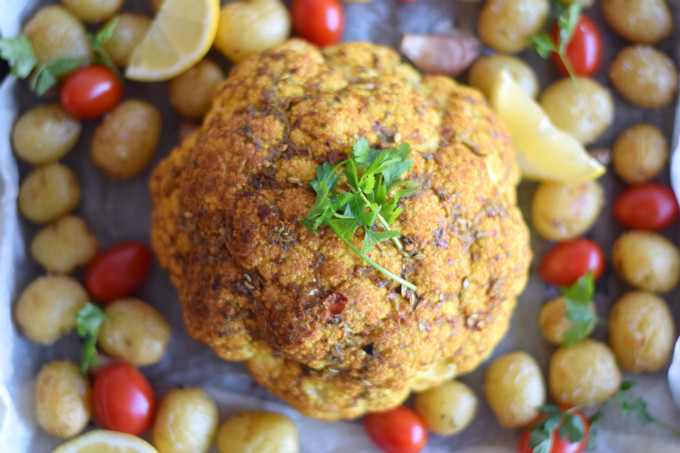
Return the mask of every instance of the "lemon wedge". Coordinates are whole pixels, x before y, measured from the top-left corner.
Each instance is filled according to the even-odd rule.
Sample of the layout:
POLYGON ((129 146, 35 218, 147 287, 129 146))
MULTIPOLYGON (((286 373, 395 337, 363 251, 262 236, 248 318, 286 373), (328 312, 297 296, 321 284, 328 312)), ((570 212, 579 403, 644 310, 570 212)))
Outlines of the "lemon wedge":
POLYGON ((220 0, 165 0, 146 35, 133 52, 125 74, 127 78, 139 81, 158 81, 167 80, 181 74, 198 62, 210 50, 217 31, 220 7, 220 0))
POLYGON ((496 78, 491 90, 491 105, 509 131, 511 139, 517 154, 516 158, 524 179, 564 182, 578 182, 595 179, 605 173, 605 167, 587 153, 583 146, 571 136, 555 127, 539 105, 523 91, 510 75, 503 70, 496 78))
POLYGON ((94 430, 69 441, 55 449, 52 453, 159 453, 156 449, 144 440, 132 435, 112 431, 102 430, 94 430))

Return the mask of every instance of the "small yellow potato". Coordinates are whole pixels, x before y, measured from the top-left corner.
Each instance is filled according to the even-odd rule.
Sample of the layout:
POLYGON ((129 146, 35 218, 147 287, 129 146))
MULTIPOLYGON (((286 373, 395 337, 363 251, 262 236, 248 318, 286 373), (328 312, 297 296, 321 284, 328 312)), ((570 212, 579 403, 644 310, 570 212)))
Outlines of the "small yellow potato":
POLYGON ((74 216, 66 216, 44 228, 37 234, 31 243, 31 256, 49 272, 67 274, 79 267, 87 265, 96 255, 99 244, 97 238, 89 229, 86 224, 81 218, 74 216))
POLYGON ((297 429, 293 421, 281 414, 261 411, 253 411, 236 414, 225 421, 219 429, 217 436, 217 446, 220 453, 298 453, 299 449, 297 429))
POLYGON ((492 87, 497 77, 501 71, 506 71, 510 76, 522 89, 529 96, 534 98, 538 95, 539 85, 537 77, 531 66, 520 59, 513 56, 498 54, 487 56, 483 56, 477 59, 470 68, 469 75, 469 84, 482 92, 487 99, 490 99, 490 95, 492 87))
POLYGON ((463 383, 455 380, 445 382, 438 386, 421 393, 416 394, 414 405, 415 410, 422 419, 429 430, 440 435, 453 435, 463 430, 472 422, 477 410, 478 400, 472 389, 463 383))
POLYGON ((120 68, 126 67, 133 51, 145 36, 151 25, 151 19, 145 15, 132 13, 123 12, 110 20, 105 26, 110 25, 113 20, 118 20, 114 30, 113 36, 103 44, 104 49, 109 55, 115 64, 120 68))
POLYGON ((101 347, 108 355, 136 366, 142 366, 154 364, 162 359, 167 349, 168 344, 171 338, 171 331, 166 321, 158 311, 148 304, 138 299, 128 298, 116 300, 106 307, 107 318, 101 325, 98 340, 101 347))
POLYGON ((478 21, 478 34, 483 43, 499 52, 508 53, 516 53, 526 48, 529 41, 529 36, 538 32, 542 29, 548 17, 550 6, 548 0, 488 0, 481 9, 478 21))
POLYGON ((199 119, 206 115, 211 107, 213 97, 219 84, 224 80, 225 76, 220 67, 213 61, 209 59, 204 59, 186 72, 169 82, 169 100, 172 106, 183 116, 192 119, 199 119))
POLYGON ((40 9, 25 26, 23 30, 32 45, 38 64, 46 64, 62 58, 75 58, 89 61, 91 50, 86 35, 86 31, 82 23, 65 8, 59 5, 49 5, 40 9))
POLYGON ((641 291, 631 291, 620 297, 611 309, 609 323, 609 343, 622 369, 627 372, 636 373, 651 371, 656 371, 663 367, 671 355, 676 337, 676 331, 673 317, 665 301, 653 293, 641 291))
POLYGON ((498 357, 491 363, 486 372, 485 381, 485 390, 488 403, 502 426, 510 428, 516 428, 525 426, 532 422, 538 414, 537 408, 545 403, 546 393, 543 377, 540 369, 534 358, 526 352, 520 351, 498 357))
POLYGON ((75 174, 67 166, 57 163, 52 163, 36 169, 29 174, 21 185, 18 198, 19 211, 28 219, 37 223, 44 223, 53 221, 71 212, 80 203, 81 189, 75 174))
POLYGON ((636 44, 655 44, 667 37, 672 32, 673 22, 671 13, 665 0, 602 0, 602 10, 605 21, 618 34, 636 44))
POLYGON ((87 378, 80 376, 78 366, 74 363, 67 361, 54 361, 43 366, 36 380, 35 395, 35 405, 38 424, 48 433, 58 437, 66 438, 74 436, 83 431, 89 422, 92 410, 92 399, 90 383, 87 378))
POLYGON ((571 347, 558 349, 551 357, 549 369, 549 387, 551 396, 561 405, 571 407, 587 403, 594 403, 601 402, 610 398, 618 391, 621 383, 621 374, 617 366, 616 359, 609 347, 603 343, 590 339, 586 339, 571 347))
POLYGON ((611 95, 607 89, 594 80, 586 77, 581 77, 575 82, 568 78, 564 78, 554 83, 545 90, 540 99, 541 106, 556 127, 568 133, 584 145, 594 142, 612 123, 614 118, 614 103, 611 95))
POLYGON ((108 19, 115 15, 121 8, 123 6, 124 0, 61 0, 64 5, 78 18, 86 22, 95 23, 108 19))
MULTIPOLYGON (((566 332, 576 324, 570 320, 566 316, 567 309, 564 297, 560 296, 549 301, 543 306, 539 314, 539 324, 541 332, 545 339, 550 343, 556 345, 562 345, 566 332)), ((590 335, 596 326, 593 322, 588 329, 588 335, 590 335)), ((596 312, 594 304, 591 301, 590 306, 591 311, 595 314, 596 312)))
POLYGON ((34 342, 49 344, 53 342, 76 327, 76 313, 89 301, 89 295, 80 283, 70 276, 41 276, 30 283, 22 292, 17 302, 15 312, 16 320, 19 328, 24 335, 34 342))
POLYGON ((198 388, 184 388, 170 391, 161 401, 156 414, 153 427, 153 443, 160 453, 205 453, 211 448, 218 424, 218 411, 215 403, 208 394, 198 388))
POLYGON ((561 241, 578 237, 590 229, 597 219, 603 204, 603 192, 599 183, 595 181, 588 181, 580 183, 560 183, 546 182, 539 185, 534 194, 532 202, 532 222, 537 232, 546 239, 553 241, 561 241))
POLYGON ((28 111, 21 116, 14 126, 12 133, 12 142, 16 155, 21 159, 33 165, 40 165, 54 162, 67 154, 75 145, 80 137, 81 129, 81 123, 69 114, 57 103, 40 105, 28 111))
POLYGON ((621 179, 630 184, 636 184, 651 180, 661 172, 668 159, 668 144, 663 134, 656 126, 642 123, 631 127, 622 133, 614 143, 612 151, 612 162, 614 171, 621 179))
POLYGON ((625 48, 618 53, 611 65, 609 71, 609 77, 616 91, 623 97, 634 104, 646 108, 658 108, 670 103, 674 98, 678 84, 678 72, 672 60, 666 55, 653 47, 639 45, 625 48))
POLYGON ((675 245, 664 237, 656 233, 640 231, 631 231, 622 234, 615 242, 612 249, 612 262, 617 273, 625 282, 639 289, 660 293, 668 292, 676 286, 680 277, 680 253, 675 245))
POLYGON ((291 26, 290 15, 285 5, 279 0, 247 0, 226 4, 221 10, 218 29, 214 44, 215 48, 225 55, 232 62, 237 63, 252 55, 257 54, 282 43, 289 37, 291 26))
POLYGON ((91 154, 94 164, 107 176, 114 179, 124 179, 134 177, 143 171, 152 160, 160 139, 162 123, 161 115, 157 108, 151 104, 138 100, 126 100, 121 103, 100 123, 95 132, 91 146, 91 154))

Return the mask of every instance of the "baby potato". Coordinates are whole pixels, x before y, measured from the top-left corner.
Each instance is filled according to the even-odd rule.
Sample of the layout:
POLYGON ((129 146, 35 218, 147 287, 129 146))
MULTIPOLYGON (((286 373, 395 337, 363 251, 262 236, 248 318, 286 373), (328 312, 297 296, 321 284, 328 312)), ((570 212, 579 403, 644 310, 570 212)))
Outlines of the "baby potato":
POLYGON ((538 81, 534 71, 529 65, 519 58, 507 55, 497 54, 487 56, 483 56, 477 59, 470 68, 469 77, 469 84, 482 92, 487 99, 490 99, 490 95, 493 84, 501 71, 505 70, 510 76, 523 90, 528 95, 533 98, 537 96, 539 88, 538 81))
POLYGON ((125 0, 61 0, 64 5, 78 18, 86 22, 96 23, 112 17, 119 11, 125 0))
POLYGON ((69 273, 76 269, 89 263, 95 257, 99 244, 97 238, 89 229, 86 224, 81 218, 74 216, 67 216, 42 229, 35 237, 31 243, 31 253, 34 259, 47 270, 53 273, 69 273))
POLYGON ((42 105, 29 110, 20 117, 14 126, 12 133, 12 141, 15 152, 19 158, 33 165, 40 165, 56 161, 68 153, 75 145, 80 137, 81 129, 81 123, 65 111, 60 105, 55 103, 42 105))
POLYGON ((575 83, 569 78, 564 78, 554 83, 545 90, 540 99, 541 106, 555 126, 568 133, 583 144, 589 144, 596 140, 614 120, 614 105, 612 97, 607 89, 591 78, 579 77, 575 83))
POLYGON ((284 42, 290 34, 291 24, 289 12, 283 3, 279 0, 247 0, 226 4, 221 10, 218 29, 214 44, 215 48, 225 55, 232 62, 237 63, 252 55, 262 52, 284 42))
POLYGON ((211 447, 218 425, 218 411, 216 405, 209 395, 199 388, 174 389, 164 397, 159 406, 155 418, 153 428, 153 443, 160 453, 206 453, 211 447))
POLYGON ((154 364, 161 360, 165 353, 171 337, 171 332, 167 323, 160 313, 148 304, 138 299, 127 298, 117 300, 109 304, 106 308, 107 318, 101 325, 98 340, 101 347, 108 355, 136 366, 142 366, 154 364))
POLYGON ((113 32, 113 36, 103 44, 104 49, 118 67, 122 68, 126 66, 133 51, 145 36, 151 25, 151 19, 145 15, 132 13, 123 12, 110 20, 105 26, 109 26, 113 20, 118 20, 113 32))
POLYGON ((665 0, 603 0, 601 5, 604 18, 608 25, 618 34, 636 44, 655 44, 669 35, 672 30, 673 23, 671 14, 665 0))
POLYGON ((299 447, 297 430, 292 420, 282 414, 260 411, 253 411, 236 414, 225 421, 219 429, 217 436, 217 446, 220 453, 299 453, 299 447))
POLYGON ((507 53, 516 53, 526 48, 529 36, 538 32, 543 28, 549 12, 549 0, 490 0, 482 7, 478 21, 478 34, 483 43, 500 52, 507 53))
POLYGON ((519 351, 496 358, 487 369, 485 379, 485 390, 488 403, 502 426, 510 428, 522 427, 532 422, 538 414, 537 408, 545 403, 546 391, 541 371, 535 359, 527 353, 519 351))
POLYGON ((472 389, 463 383, 455 380, 445 382, 438 386, 416 395, 414 405, 415 410, 425 423, 429 430, 441 435, 453 435, 465 429, 473 419, 477 411, 478 400, 472 389))
POLYGON ((615 357, 611 350, 603 343, 590 339, 586 339, 571 347, 558 349, 551 357, 549 368, 549 387, 551 396, 560 404, 569 407, 587 403, 594 403, 601 402, 613 396, 618 390, 621 383, 621 374, 617 366, 615 357))
POLYGON ((46 344, 53 343, 61 336, 73 330, 76 326, 76 313, 89 301, 89 295, 80 283, 71 277, 54 275, 39 277, 32 282, 22 292, 17 302, 15 314, 18 326, 22 333, 32 341, 46 344))
POLYGON ((143 171, 151 161, 158 145, 161 133, 161 115, 157 108, 151 104, 138 100, 124 100, 98 125, 91 144, 91 155, 94 163, 108 177, 116 179, 124 179, 134 177, 143 171))
POLYGON ((644 108, 657 108, 665 105, 672 101, 677 90, 678 80, 678 72, 672 60, 665 54, 650 46, 637 45, 624 48, 616 56, 609 69, 609 76, 613 86, 620 95, 632 103, 644 108))
POLYGON ((614 305, 610 313, 609 326, 609 343, 622 369, 627 372, 636 373, 660 370, 668 360, 672 351, 675 340, 675 326, 672 315, 665 301, 653 293, 641 291, 632 291, 622 296, 614 305))
POLYGON ((36 380, 35 395, 35 405, 38 424, 46 431, 55 436, 65 438, 71 437, 83 431, 89 422, 92 410, 92 400, 90 383, 87 378, 80 376, 78 366, 74 363, 67 361, 54 361, 43 366, 36 380))
MULTIPOLYGON (((565 316, 567 311, 564 297, 561 296, 548 301, 542 308, 539 315, 539 324, 541 332, 546 340, 550 343, 556 345, 563 344, 565 333, 576 324, 565 316)), ((593 322, 589 327, 587 332, 588 336, 596 328, 593 322)), ((595 306, 591 301, 590 306, 591 311, 595 314, 595 306)))
POLYGON ((224 74, 219 66, 213 61, 209 59, 204 59, 185 73, 170 81, 169 86, 169 100, 171 104, 179 113, 185 117, 193 119, 199 119, 206 115, 210 109, 212 104, 212 100, 218 86, 225 78, 224 74))
POLYGON ((668 158, 668 144, 662 132, 656 127, 650 124, 639 124, 629 128, 618 137, 613 146, 612 153, 612 162, 615 173, 623 180, 630 184, 635 184, 649 181, 659 174, 665 165, 668 158))
POLYGON ((539 185, 534 194, 532 204, 532 222, 537 232, 546 239, 553 241, 561 241, 578 237, 590 229, 597 219, 603 204, 603 193, 600 184, 594 180, 578 183, 562 183, 546 182, 539 185))
POLYGON ((31 43, 38 64, 46 64, 62 58, 72 58, 89 60, 91 51, 86 35, 86 31, 82 23, 65 8, 59 5, 49 5, 40 9, 25 26, 23 30, 31 43))
POLYGON ((18 199, 18 206, 21 213, 28 219, 37 223, 50 222, 72 211, 80 203, 81 189, 75 174, 67 166, 57 163, 52 163, 33 170, 21 184, 18 199))
POLYGON ((677 247, 666 238, 656 233, 640 231, 630 231, 622 234, 615 242, 612 249, 612 262, 616 271, 625 282, 637 288, 653 292, 664 293, 674 289, 680 277, 680 254, 677 247))

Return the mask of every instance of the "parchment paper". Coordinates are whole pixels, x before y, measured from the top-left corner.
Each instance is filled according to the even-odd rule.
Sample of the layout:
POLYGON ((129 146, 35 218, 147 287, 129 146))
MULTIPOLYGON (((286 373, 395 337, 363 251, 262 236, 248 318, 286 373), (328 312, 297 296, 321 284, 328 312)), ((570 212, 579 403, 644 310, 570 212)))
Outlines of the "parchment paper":
MULTIPOLYGON (((49 452, 62 441, 40 430, 35 421, 33 394, 35 377, 42 365, 51 360, 79 358, 79 342, 74 332, 49 347, 35 345, 18 334, 12 320, 13 305, 22 289, 43 271, 26 253, 26 245, 40 228, 18 217, 16 206, 19 180, 28 174, 30 167, 14 159, 9 139, 12 124, 18 114, 37 104, 55 100, 54 94, 38 101, 23 83, 8 77, 0 87, 0 453, 49 452)), ((147 284, 136 295, 157 307, 170 323, 174 334, 167 355, 159 364, 143 368, 160 397, 175 386, 201 386, 217 400, 222 419, 240 409, 266 408, 288 414, 298 425, 302 453, 347 452, 375 452, 359 421, 328 423, 304 417, 254 383, 241 364, 221 361, 207 348, 193 341, 184 330, 177 294, 157 263, 147 284)), ((151 203, 147 185, 150 169, 137 179, 123 182, 111 182, 95 169, 89 156, 89 146, 97 121, 85 122, 82 136, 77 146, 63 161, 77 173, 83 190, 83 198, 76 212, 85 219, 105 248, 124 240, 149 240, 151 203)), ((474 31, 480 3, 449 0, 422 0, 418 3, 400 3, 396 0, 374 0, 367 4, 346 4, 347 28, 344 40, 366 40, 397 47, 402 32, 426 33, 440 26, 442 20, 450 20, 461 27, 474 31)), ((520 431, 501 428, 485 402, 482 383, 486 364, 478 370, 460 378, 474 389, 481 401, 474 424, 461 434, 447 438, 432 435, 425 452, 515 452, 520 431)), ((547 362, 553 350, 539 335, 537 320, 540 306, 557 293, 533 275, 521 299, 508 334, 493 355, 524 349, 538 358, 547 377, 547 362)), ((596 452, 680 452, 680 442, 653 426, 642 426, 632 419, 623 424, 615 411, 606 409, 600 430, 596 452)), ((666 380, 667 367, 656 373, 624 377, 638 382, 632 393, 646 397, 652 414, 680 428, 680 414, 673 404, 666 380)), ((603 136, 597 145, 609 146, 617 135, 630 125, 644 121, 656 123, 670 140, 675 106, 654 110, 637 109, 616 96, 616 122, 603 136)), ((164 117, 162 142, 155 161, 167 155, 177 141, 178 118, 168 104, 165 84, 127 83, 125 97, 149 99, 160 108, 164 117)), ((606 203, 598 224, 588 235, 608 250, 622 229, 612 219, 610 206, 613 198, 625 185, 609 173, 604 179, 606 203)), ((3 36, 14 36, 39 5, 52 2, 45 0, 0 0, 0 30, 3 36)), ((606 317, 613 301, 627 289, 609 266, 597 285, 596 301, 599 314, 606 317)), ((606 84, 606 71, 617 50, 626 43, 602 25, 606 49, 605 58, 597 79, 606 84)), ((671 0, 676 26, 672 35, 659 46, 678 62, 680 10, 677 0, 671 0)), ((558 77, 557 70, 528 50, 522 54, 538 71, 543 87, 558 77)), ((528 208, 535 184, 523 182, 518 195, 529 225, 528 208)), ((149 0, 127 0, 125 9, 150 13, 149 0)), ((677 290, 665 296, 678 323, 680 311, 677 290)), ((533 234, 532 245, 536 257, 541 257, 549 244, 533 234)), ((598 3, 587 13, 603 25, 598 3)), ((675 226, 664 233, 677 242, 678 230, 675 226)), ((605 339, 606 331, 601 327, 595 331, 595 338, 605 339)), ((668 183, 667 174, 659 179, 668 183)))

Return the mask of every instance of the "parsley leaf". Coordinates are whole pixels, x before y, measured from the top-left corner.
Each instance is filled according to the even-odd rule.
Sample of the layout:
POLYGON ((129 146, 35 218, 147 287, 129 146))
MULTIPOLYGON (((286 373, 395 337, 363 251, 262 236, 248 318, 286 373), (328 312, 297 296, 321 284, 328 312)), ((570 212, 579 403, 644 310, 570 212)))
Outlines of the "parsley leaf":
POLYGON ((122 82, 123 78, 118 68, 103 47, 104 44, 113 37, 118 22, 118 18, 115 18, 112 22, 100 30, 97 34, 93 35, 89 33, 86 35, 94 54, 92 60, 93 63, 101 64, 106 66, 114 72, 122 82))
POLYGON ((658 419, 650 414, 647 409, 647 404, 641 397, 633 398, 628 395, 628 391, 636 384, 632 382, 623 382, 615 396, 611 399, 618 404, 621 411, 622 420, 626 419, 629 412, 633 412, 640 423, 644 424, 648 424, 652 423, 678 437, 680 437, 680 429, 658 419))
POLYGON ((594 292, 594 280, 593 273, 591 272, 578 279, 570 288, 561 288, 566 309, 565 317, 574 323, 565 333, 562 343, 564 347, 570 347, 587 337, 591 327, 602 320, 596 316, 592 303, 592 299, 594 292))
POLYGON ((15 38, 8 38, 0 39, 0 58, 11 62, 11 73, 17 77, 22 79, 27 77, 35 67, 37 62, 32 46, 25 33, 21 35, 15 38))
POLYGON ((46 92, 58 82, 58 77, 67 73, 83 65, 82 59, 70 58, 62 58, 46 64, 42 64, 37 67, 30 79, 30 87, 38 96, 42 96, 46 92))
POLYGON ((97 364, 97 352, 96 345, 101 324, 106 320, 108 316, 106 312, 93 303, 89 302, 79 310, 76 316, 78 334, 82 337, 86 337, 82 350, 81 357, 80 374, 85 376, 89 367, 97 364))
POLYGON ((389 227, 404 210, 396 205, 400 199, 414 193, 419 184, 413 181, 399 181, 400 177, 412 168, 413 160, 408 158, 411 151, 409 144, 401 144, 397 149, 373 149, 366 138, 361 138, 354 145, 352 155, 347 159, 333 166, 326 162, 316 168, 317 178, 309 183, 317 195, 314 204, 301 224, 318 236, 317 229, 323 226, 329 226, 347 246, 360 256, 365 261, 379 271, 405 286, 415 291, 417 287, 389 271, 365 256, 380 243, 391 240, 400 251, 403 247, 399 239, 401 233, 389 227), (350 241, 354 236, 358 227, 363 228, 364 236, 360 249, 354 246, 350 241), (345 177, 344 191, 337 188, 340 178, 338 171, 343 166, 342 173, 345 177), (382 226, 382 231, 376 228, 378 223, 382 226), (406 187, 397 190, 400 185, 406 187))
POLYGON ((580 414, 574 413, 582 407, 578 406, 567 410, 564 410, 557 406, 551 405, 545 405, 538 408, 538 411, 542 413, 545 417, 536 423, 530 430, 528 444, 534 453, 550 453, 552 450, 555 436, 573 443, 582 442, 586 437, 586 428, 580 414))

